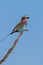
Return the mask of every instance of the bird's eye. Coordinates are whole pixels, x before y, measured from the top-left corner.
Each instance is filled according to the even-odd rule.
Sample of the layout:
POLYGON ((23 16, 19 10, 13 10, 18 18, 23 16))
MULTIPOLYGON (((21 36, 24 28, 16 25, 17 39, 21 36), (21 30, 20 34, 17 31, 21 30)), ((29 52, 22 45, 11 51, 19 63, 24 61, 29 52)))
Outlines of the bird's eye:
POLYGON ((22 17, 22 20, 26 19, 24 18, 26 17, 22 17))
POLYGON ((25 17, 24 18, 25 20, 25 17))

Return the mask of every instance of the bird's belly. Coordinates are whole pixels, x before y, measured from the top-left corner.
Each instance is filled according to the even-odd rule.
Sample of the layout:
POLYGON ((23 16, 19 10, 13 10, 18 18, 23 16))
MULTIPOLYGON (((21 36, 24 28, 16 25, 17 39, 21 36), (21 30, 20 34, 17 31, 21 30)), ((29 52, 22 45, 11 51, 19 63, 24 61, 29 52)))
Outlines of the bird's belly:
POLYGON ((26 26, 22 26, 17 30, 20 32, 25 31, 26 30, 26 26))

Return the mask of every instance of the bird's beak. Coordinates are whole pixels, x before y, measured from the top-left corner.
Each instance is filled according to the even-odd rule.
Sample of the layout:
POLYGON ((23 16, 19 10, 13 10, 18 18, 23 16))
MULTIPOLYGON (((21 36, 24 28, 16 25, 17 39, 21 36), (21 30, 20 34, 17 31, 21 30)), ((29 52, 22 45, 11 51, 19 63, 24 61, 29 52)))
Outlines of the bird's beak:
POLYGON ((29 19, 29 17, 26 18, 29 19))

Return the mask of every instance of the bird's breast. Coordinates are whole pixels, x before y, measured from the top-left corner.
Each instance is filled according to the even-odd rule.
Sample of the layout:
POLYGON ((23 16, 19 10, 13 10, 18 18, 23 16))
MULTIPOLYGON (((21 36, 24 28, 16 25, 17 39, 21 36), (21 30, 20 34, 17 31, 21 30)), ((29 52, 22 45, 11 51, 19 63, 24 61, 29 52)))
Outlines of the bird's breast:
POLYGON ((25 29, 26 31, 26 26, 24 26, 26 25, 22 26, 17 30, 20 32, 24 31, 25 29))

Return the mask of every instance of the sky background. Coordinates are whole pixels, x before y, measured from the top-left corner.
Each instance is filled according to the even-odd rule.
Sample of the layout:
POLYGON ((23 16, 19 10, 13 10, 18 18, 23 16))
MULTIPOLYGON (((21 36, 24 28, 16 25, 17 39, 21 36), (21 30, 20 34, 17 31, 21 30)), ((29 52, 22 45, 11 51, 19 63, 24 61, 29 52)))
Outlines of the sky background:
MULTIPOLYGON (((2 62, 2 65, 43 65, 43 0, 0 0, 0 41, 2 39, 12 31, 12 30, 20 20, 22 16, 27 15, 31 18, 28 20, 28 28, 26 28, 30 31, 28 32, 24 32, 24 33, 18 42, 15 48, 3 64, 2 62)), ((10 38, 8 38, 2 43, 0 43, 0 60, 1 60, 12 45, 13 45, 14 41, 17 37, 19 33, 15 33, 12 35, 8 37, 10 38)))

